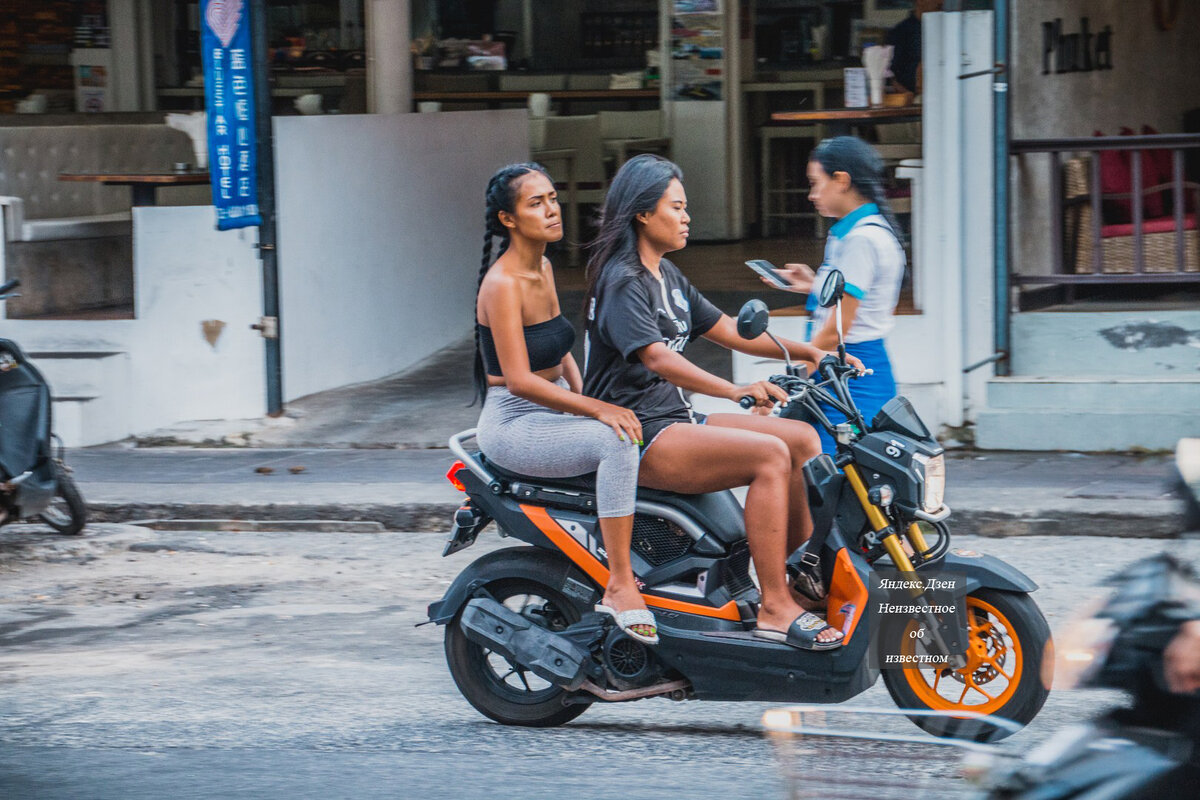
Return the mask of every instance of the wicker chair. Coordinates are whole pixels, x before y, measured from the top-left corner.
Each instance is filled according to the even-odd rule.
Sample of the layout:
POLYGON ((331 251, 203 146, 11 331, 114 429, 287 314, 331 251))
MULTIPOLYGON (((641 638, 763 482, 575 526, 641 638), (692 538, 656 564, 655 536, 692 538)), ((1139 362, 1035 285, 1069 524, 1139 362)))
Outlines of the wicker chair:
MULTIPOLYGON (((1073 158, 1064 163, 1064 227, 1066 262, 1073 264, 1075 273, 1092 273, 1094 269, 1093 258, 1093 215, 1090 191, 1090 158, 1073 158)), ((1144 272, 1149 273, 1168 273, 1176 271, 1176 229, 1173 215, 1143 220, 1144 272)), ((1101 220, 1101 269, 1104 274, 1133 274, 1135 262, 1133 226, 1106 224, 1101 220)), ((1200 231, 1197 224, 1197 213, 1193 211, 1185 216, 1184 247, 1184 272, 1200 272, 1200 231)), ((1200 209, 1200 184, 1185 181, 1183 188, 1194 196, 1193 208, 1200 209)), ((1171 192, 1172 183, 1142 188, 1142 195, 1171 192)), ((1114 194, 1102 194, 1102 200, 1131 199, 1130 193, 1114 194)))

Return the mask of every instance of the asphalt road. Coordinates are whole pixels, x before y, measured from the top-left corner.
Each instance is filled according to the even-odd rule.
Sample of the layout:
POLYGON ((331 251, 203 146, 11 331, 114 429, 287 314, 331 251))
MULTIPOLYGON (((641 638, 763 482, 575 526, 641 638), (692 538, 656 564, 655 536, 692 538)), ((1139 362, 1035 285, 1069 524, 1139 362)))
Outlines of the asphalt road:
MULTIPOLYGON (((772 745, 760 732, 759 720, 771 704, 676 703, 661 699, 592 708, 563 729, 508 729, 482 718, 460 697, 444 665, 441 629, 415 626, 457 571, 483 552, 483 544, 443 561, 438 535, 397 533, 160 533, 127 529, 111 533, 120 548, 67 547, 38 559, 0 561, 0 798, 172 798, 564 798, 784 797, 788 788, 772 745)), ((1035 537, 994 541, 959 537, 958 544, 1008 559, 1043 585, 1035 596, 1055 628, 1107 573, 1164 544, 1122 539, 1035 537)), ((1004 745, 1021 752, 1063 725, 1092 713, 1115 698, 1108 694, 1056 692, 1034 723, 1004 745)), ((871 770, 871 759, 851 746, 830 761, 839 769, 871 770)), ((881 682, 853 704, 892 707, 881 682)), ((1166 543, 1172 551, 1200 561, 1200 541, 1166 543)), ((501 543, 486 533, 487 547, 501 543)))

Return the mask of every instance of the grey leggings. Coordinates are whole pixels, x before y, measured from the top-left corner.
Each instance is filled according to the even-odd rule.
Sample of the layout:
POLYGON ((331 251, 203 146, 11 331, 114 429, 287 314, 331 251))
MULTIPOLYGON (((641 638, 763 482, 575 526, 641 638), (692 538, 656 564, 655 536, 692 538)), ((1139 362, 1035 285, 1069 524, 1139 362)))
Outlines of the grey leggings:
POLYGON ((601 517, 620 517, 634 513, 640 451, 634 442, 621 440, 612 428, 594 419, 557 412, 514 395, 503 387, 490 387, 477 426, 477 442, 486 457, 506 469, 533 477, 564 478, 596 471, 597 514, 601 517))

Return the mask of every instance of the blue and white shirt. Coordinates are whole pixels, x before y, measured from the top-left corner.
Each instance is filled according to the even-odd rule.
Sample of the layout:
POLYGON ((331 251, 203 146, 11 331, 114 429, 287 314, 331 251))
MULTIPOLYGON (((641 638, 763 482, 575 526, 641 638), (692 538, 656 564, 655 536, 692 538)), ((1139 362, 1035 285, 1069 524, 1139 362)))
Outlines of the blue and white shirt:
POLYGON ((811 315, 809 336, 821 329, 835 310, 817 306, 817 297, 829 274, 835 267, 841 271, 845 279, 845 292, 860 302, 853 322, 845 337, 846 343, 860 343, 884 338, 894 327, 893 312, 898 301, 906 260, 902 246, 875 204, 867 203, 842 218, 831 227, 827 240, 823 261, 817 273, 806 305, 811 315))

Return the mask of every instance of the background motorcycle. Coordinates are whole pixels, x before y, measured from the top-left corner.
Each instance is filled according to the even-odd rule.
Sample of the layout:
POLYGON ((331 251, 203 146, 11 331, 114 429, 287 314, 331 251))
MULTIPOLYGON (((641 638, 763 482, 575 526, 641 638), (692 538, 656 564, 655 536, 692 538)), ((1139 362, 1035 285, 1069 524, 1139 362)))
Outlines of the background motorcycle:
MULTIPOLYGON (((772 379, 798 404, 808 407, 839 441, 837 458, 821 454, 805 466, 814 520, 814 537, 789 558, 789 569, 813 573, 827 589, 826 619, 845 633, 841 648, 815 653, 753 636, 759 593, 752 580, 742 507, 729 490, 694 496, 639 488, 631 554, 635 572, 644 583, 643 598, 656 615, 661 643, 651 649, 623 635, 608 619, 592 612, 608 577, 595 511, 593 477, 548 481, 507 472, 465 446, 474 430, 451 437, 450 448, 459 458, 446 476, 468 496, 457 513, 445 556, 470 546, 493 518, 502 534, 532 544, 491 552, 468 566, 429 610, 429 620, 446 626, 445 648, 449 669, 464 697, 484 715, 506 724, 541 726, 567 723, 596 701, 622 701, 650 697, 836 703, 866 691, 880 676, 867 654, 876 627, 887 649, 912 657, 945 652, 949 663, 883 670, 887 687, 900 708, 960 712, 959 716, 913 714, 913 722, 940 736, 999 738, 1012 730, 982 729, 970 716, 995 715, 1026 723, 1040 710, 1047 693, 1037 673, 1050 632, 1030 594, 1037 586, 1011 565, 976 552, 951 550, 944 495, 944 453, 906 400, 896 397, 868 424, 858 412, 845 386, 856 373, 841 357, 822 361, 820 376, 810 381, 797 366, 772 379), (885 633, 869 603, 870 573, 876 566, 911 574, 954 573, 964 577, 966 632, 951 630, 938 619, 912 620, 885 633), (839 405, 853 421, 833 426, 816 405, 819 399, 839 405)), ((738 316, 738 332, 751 339, 765 332, 769 314, 761 301, 750 301, 738 316)), ((822 302, 832 306, 840 300, 840 284, 835 280, 822 302)))
MULTIPOLYGON (((1057 686, 1127 690, 1129 703, 1102 715, 1090 723, 1064 729, 1019 762, 994 768, 987 780, 991 800, 1110 800, 1196 797, 1200 792, 1200 696, 1171 693, 1164 677, 1164 652, 1187 621, 1200 619, 1200 582, 1191 568, 1165 553, 1138 562, 1103 582, 1113 593, 1068 625, 1068 634, 1058 647, 1057 686)), ((1200 532, 1200 440, 1184 440, 1176 454, 1186 508, 1185 530, 1200 532)))
MULTIPOLYGON (((53 435, 51 396, 48 384, 14 341, 0 338, 0 525, 36 518, 63 534, 79 534, 86 523, 86 505, 63 459, 63 448, 53 435)), ((20 284, 17 279, 0 286, 0 302, 16 296, 12 291, 20 284)))

